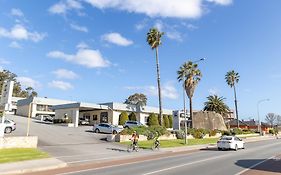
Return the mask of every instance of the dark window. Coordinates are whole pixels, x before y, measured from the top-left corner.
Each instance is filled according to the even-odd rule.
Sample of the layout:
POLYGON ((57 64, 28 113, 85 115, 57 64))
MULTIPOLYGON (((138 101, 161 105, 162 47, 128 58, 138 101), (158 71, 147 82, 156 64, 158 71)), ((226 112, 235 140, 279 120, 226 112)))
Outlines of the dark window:
POLYGON ((106 112, 101 112, 100 117, 100 122, 103 123, 108 123, 108 113, 106 112))
POLYGON ((93 120, 96 120, 94 121, 98 120, 97 115, 93 115, 93 120))

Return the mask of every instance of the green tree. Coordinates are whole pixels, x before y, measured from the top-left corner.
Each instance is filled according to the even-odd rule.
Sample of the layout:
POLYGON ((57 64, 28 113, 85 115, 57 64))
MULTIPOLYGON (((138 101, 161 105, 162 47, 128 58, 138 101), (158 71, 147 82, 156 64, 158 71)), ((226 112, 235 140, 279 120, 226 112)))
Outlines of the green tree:
POLYGON ((147 102, 147 98, 146 95, 145 95, 141 93, 136 93, 132 95, 131 95, 125 100, 125 104, 128 104, 140 106, 143 107, 141 106, 146 106, 147 102))
POLYGON ((158 117, 153 113, 149 115, 148 120, 148 126, 159 126, 159 124, 158 117))
POLYGON ((173 128, 173 116, 171 115, 168 116, 169 120, 169 128, 173 128))
POLYGON ((124 125, 126 121, 130 120, 129 119, 127 112, 122 112, 119 116, 119 125, 124 125))
POLYGON ((163 115, 164 126, 167 128, 169 128, 170 124, 169 126, 169 120, 168 115, 163 115))
POLYGON ((224 103, 225 98, 223 97, 219 97, 216 95, 211 95, 206 98, 209 100, 204 103, 204 109, 202 110, 207 111, 213 111, 222 115, 223 115, 230 111, 229 107, 224 103))
POLYGON ((158 50, 158 46, 161 45, 161 37, 162 37, 164 33, 159 31, 157 28, 151 28, 147 34, 147 42, 150 46, 153 51, 155 48, 156 54, 156 60, 157 78, 158 92, 159 104, 159 108, 160 122, 161 124, 163 120, 162 111, 162 100, 161 93, 160 76, 160 69, 159 65, 158 50))
POLYGON ((227 72, 225 76, 225 79, 228 85, 232 88, 233 88, 234 92, 234 98, 235 106, 235 110, 237 122, 237 126, 239 129, 239 123, 238 112, 237 101, 236 92, 236 88, 235 83, 236 85, 239 81, 239 77, 240 79, 239 73, 237 73, 233 70, 228 72, 227 72))
POLYGON ((129 117, 129 120, 133 121, 137 121, 137 118, 135 113, 133 112, 131 112, 128 117, 129 117))
POLYGON ((189 99, 190 115, 191 121, 193 117, 192 102, 192 98, 194 94, 194 92, 198 84, 201 79, 202 75, 200 70, 198 69, 198 65, 190 61, 189 61, 187 62, 186 62, 181 66, 177 72, 178 78, 177 78, 179 82, 183 81, 184 84, 183 85, 187 95, 189 99))

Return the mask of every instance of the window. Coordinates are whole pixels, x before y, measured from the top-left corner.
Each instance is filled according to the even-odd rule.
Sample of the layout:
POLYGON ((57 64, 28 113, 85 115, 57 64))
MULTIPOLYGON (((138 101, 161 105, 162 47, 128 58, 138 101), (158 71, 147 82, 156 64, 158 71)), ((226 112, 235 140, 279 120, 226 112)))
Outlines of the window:
POLYGON ((97 115, 93 115, 93 119, 94 121, 98 120, 97 115))
POLYGON ((106 112, 101 112, 100 117, 100 122, 103 123, 108 123, 108 113, 106 112))

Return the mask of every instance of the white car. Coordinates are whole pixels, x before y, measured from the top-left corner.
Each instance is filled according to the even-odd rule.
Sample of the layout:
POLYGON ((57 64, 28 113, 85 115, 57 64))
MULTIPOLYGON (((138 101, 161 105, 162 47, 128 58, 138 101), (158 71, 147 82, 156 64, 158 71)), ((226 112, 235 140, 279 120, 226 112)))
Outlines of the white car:
POLYGON ((217 144, 218 150, 231 149, 235 150, 236 152, 239 149, 245 149, 245 142, 241 139, 235 136, 222 136, 217 142, 217 144))
MULTIPOLYGON (((16 123, 12 120, 9 119, 5 119, 4 124, 5 129, 4 130, 5 133, 10 133, 16 129, 16 123)), ((0 117, 0 122, 1 124, 1 120, 2 120, 0 117)))
POLYGON ((122 131, 124 129, 117 126, 106 123, 99 123, 101 124, 97 124, 93 126, 93 131, 96 133, 109 133, 116 134, 122 131))

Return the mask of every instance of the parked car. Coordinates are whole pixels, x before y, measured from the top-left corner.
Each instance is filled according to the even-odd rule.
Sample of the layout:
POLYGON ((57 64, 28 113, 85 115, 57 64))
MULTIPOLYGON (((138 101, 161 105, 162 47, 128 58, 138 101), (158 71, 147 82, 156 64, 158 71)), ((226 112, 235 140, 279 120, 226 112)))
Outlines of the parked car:
MULTIPOLYGON (((10 133, 16 129, 16 123, 12 120, 9 119, 5 119, 4 124, 5 129, 4 130, 5 133, 10 133)), ((0 124, 2 120, 0 117, 0 124)))
POLYGON ((97 124, 93 126, 93 131, 96 133, 111 133, 116 134, 122 131, 124 129, 117 126, 106 123, 99 123, 101 124, 97 124))
POLYGON ((91 123, 87 120, 83 120, 79 119, 79 124, 82 125, 89 125, 91 123))
POLYGON ((122 126, 125 128, 131 128, 141 126, 143 126, 143 124, 137 121, 126 121, 124 125, 122 126))
POLYGON ((232 149, 236 151, 239 149, 245 149, 245 142, 241 139, 235 136, 222 136, 217 142, 218 151, 219 150, 228 149, 232 149))
POLYGON ((43 118, 44 121, 53 122, 54 117, 48 115, 44 115, 43 118))

